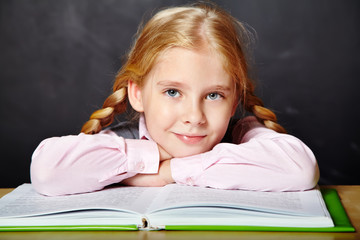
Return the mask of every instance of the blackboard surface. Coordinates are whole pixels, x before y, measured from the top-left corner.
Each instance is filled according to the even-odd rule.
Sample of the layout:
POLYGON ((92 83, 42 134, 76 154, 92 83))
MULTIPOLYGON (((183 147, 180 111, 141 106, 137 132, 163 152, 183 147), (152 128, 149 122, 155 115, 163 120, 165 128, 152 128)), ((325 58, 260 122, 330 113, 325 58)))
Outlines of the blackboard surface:
MULTIPOLYGON (((41 140, 49 137, 76 134, 92 112, 99 107, 110 92, 114 77, 121 65, 139 24, 144 15, 148 16, 157 9, 168 6, 185 4, 190 1, 120 0, 61 0, 1 0, 0 5, 0 122, 1 140, 0 187, 14 187, 24 182, 30 182, 29 169, 32 153, 41 140)), ((320 184, 360 184, 359 170, 360 154, 360 113, 359 109, 360 65, 359 55, 360 37, 360 2, 356 0, 308 0, 298 1, 276 0, 269 1, 255 0, 213 1, 228 10, 237 18, 253 27, 257 33, 258 39, 255 45, 255 58, 254 73, 258 87, 257 92, 267 106, 276 111, 280 122, 292 134, 303 140, 314 152, 319 162, 321 174, 320 184)))

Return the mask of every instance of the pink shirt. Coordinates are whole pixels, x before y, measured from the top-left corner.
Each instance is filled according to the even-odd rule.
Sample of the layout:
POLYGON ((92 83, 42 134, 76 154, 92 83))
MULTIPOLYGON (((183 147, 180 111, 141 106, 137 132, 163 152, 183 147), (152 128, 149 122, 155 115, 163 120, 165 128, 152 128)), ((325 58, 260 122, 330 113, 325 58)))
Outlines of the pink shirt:
MULTIPOLYGON (((253 117, 248 117, 237 122, 232 132, 234 143, 220 143, 208 152, 184 158, 175 158, 171 160, 171 170, 173 179, 179 184, 228 189, 238 189, 268 191, 289 191, 304 190, 312 188, 316 185, 319 178, 319 172, 316 160, 311 150, 301 141, 293 136, 286 134, 280 134, 263 126, 253 117)), ((39 193, 50 196, 88 192, 99 190, 111 184, 120 182, 139 173, 146 174, 158 173, 159 164, 159 155, 157 145, 148 134, 143 116, 139 122, 139 139, 125 139, 110 130, 106 130, 94 135, 81 134, 74 136, 53 137, 42 141, 33 154, 31 166, 31 180, 34 187, 39 193)))

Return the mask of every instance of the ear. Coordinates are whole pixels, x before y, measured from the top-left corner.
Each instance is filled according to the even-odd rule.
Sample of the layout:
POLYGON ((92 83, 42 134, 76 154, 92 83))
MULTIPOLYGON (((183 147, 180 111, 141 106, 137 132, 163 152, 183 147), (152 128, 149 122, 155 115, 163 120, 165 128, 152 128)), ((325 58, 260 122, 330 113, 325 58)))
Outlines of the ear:
POLYGON ((138 112, 144 112, 142 97, 141 89, 140 86, 132 81, 129 81, 128 84, 128 98, 131 105, 134 110, 138 112))

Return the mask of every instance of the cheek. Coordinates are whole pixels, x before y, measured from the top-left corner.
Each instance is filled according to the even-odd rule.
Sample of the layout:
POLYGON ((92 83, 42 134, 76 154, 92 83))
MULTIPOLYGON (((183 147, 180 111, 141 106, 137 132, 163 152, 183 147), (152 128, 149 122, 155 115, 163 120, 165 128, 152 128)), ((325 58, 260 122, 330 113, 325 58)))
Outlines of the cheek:
POLYGON ((208 121, 208 122, 212 127, 215 132, 219 135, 224 135, 228 127, 229 122, 232 115, 232 108, 224 107, 225 108, 220 108, 215 111, 212 109, 211 113, 207 115, 208 121))
POLYGON ((145 109, 145 116, 149 132, 156 135, 159 130, 165 130, 172 126, 173 122, 176 117, 176 115, 173 108, 169 108, 165 105, 167 104, 162 103, 159 101, 152 101, 150 105, 145 109))
POLYGON ((149 96, 144 100, 144 109, 145 115, 149 116, 148 117, 148 119, 153 118, 159 118, 159 115, 163 115, 166 114, 165 107, 161 98, 156 94, 153 94, 149 96))
POLYGON ((218 138, 222 139, 225 134, 228 127, 229 120, 227 118, 225 121, 225 118, 221 119, 217 118, 219 119, 217 121, 213 123, 214 130, 217 134, 218 138))
POLYGON ((166 122, 166 120, 173 118, 175 114, 174 113, 174 108, 168 107, 167 106, 167 105, 160 101, 159 100, 156 104, 154 101, 154 103, 148 112, 148 115, 152 115, 152 119, 156 119, 157 121, 166 122))

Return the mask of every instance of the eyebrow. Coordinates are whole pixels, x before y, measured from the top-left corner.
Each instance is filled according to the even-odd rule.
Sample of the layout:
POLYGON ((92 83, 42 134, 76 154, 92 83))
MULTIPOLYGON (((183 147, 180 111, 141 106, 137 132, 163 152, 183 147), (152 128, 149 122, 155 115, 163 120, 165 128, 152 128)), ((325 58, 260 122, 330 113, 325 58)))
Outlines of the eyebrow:
POLYGON ((209 88, 212 89, 213 89, 221 91, 231 91, 231 88, 228 86, 220 85, 216 85, 209 88))
POLYGON ((177 81, 163 80, 165 81, 159 81, 159 82, 155 84, 162 87, 175 87, 188 88, 187 85, 181 82, 177 81))
MULTIPOLYGON (((190 88, 185 84, 181 82, 177 81, 174 81, 167 80, 163 81, 159 81, 156 85, 157 85, 161 87, 166 87, 183 88, 190 88)), ((206 89, 209 89, 209 91, 220 91, 229 92, 231 91, 231 87, 226 85, 212 85, 214 86, 210 86, 206 89)))

